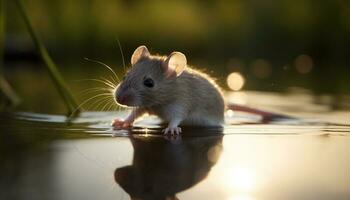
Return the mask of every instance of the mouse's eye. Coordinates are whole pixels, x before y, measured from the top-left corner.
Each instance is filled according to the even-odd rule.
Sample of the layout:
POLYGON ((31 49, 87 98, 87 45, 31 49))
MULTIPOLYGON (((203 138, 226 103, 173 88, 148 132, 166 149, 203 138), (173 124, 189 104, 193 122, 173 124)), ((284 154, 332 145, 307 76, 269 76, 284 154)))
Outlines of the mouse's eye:
POLYGON ((143 84, 147 87, 152 88, 154 85, 154 81, 150 78, 146 78, 143 82, 143 84))

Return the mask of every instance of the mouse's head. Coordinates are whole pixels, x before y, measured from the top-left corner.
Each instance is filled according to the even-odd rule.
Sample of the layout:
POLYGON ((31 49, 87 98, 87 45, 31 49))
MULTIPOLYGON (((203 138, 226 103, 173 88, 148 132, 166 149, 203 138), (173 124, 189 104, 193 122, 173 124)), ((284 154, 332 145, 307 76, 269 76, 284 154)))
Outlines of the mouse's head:
POLYGON ((186 68, 187 62, 185 55, 179 52, 174 52, 167 56, 154 56, 150 54, 146 46, 139 46, 134 52, 131 58, 131 63, 132 67, 130 69, 125 75, 121 83, 117 87, 115 91, 115 99, 118 104, 129 106, 151 106, 163 103, 173 97, 172 93, 175 86, 176 79, 179 77, 186 68))

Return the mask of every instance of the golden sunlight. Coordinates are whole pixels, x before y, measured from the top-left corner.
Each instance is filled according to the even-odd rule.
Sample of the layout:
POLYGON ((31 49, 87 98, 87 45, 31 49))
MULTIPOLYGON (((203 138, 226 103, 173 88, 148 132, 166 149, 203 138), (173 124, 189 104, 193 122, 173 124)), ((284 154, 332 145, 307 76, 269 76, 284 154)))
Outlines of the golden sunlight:
POLYGON ((149 136, 148 132, 149 134, 149 129, 147 128, 142 129, 143 133, 144 131, 144 136, 147 137, 149 136))
POLYGON ((242 195, 235 195, 229 198, 228 200, 254 200, 256 199, 251 196, 243 194, 244 195, 240 194, 242 195))
POLYGON ((227 83, 230 89, 236 91, 238 91, 242 89, 244 85, 245 81, 244 77, 239 73, 238 72, 234 72, 230 74, 229 75, 227 78, 227 83))
POLYGON ((244 167, 236 167, 229 171, 228 172, 227 179, 229 187, 233 187, 231 188, 242 192, 250 192, 255 189, 256 184, 254 175, 251 170, 248 169, 244 167))
POLYGON ((233 92, 227 93, 227 99, 229 103, 244 105, 248 104, 247 103, 247 99, 248 97, 246 93, 242 91, 237 91, 239 92, 233 92))

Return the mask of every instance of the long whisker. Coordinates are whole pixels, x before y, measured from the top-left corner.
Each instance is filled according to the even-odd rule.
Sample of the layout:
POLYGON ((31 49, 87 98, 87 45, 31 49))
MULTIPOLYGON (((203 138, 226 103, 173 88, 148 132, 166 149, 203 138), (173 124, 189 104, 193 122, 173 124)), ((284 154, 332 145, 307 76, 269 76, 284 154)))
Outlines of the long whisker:
POLYGON ((102 83, 113 89, 116 87, 114 85, 104 81, 105 80, 95 79, 82 79, 80 80, 76 80, 79 81, 95 81, 101 83, 102 83))
POLYGON ((99 103, 96 107, 97 111, 98 110, 104 111, 101 109, 99 109, 99 107, 110 103, 112 100, 113 102, 113 98, 111 97, 106 97, 104 100, 99 103))
POLYGON ((105 81, 110 84, 114 86, 115 88, 116 86, 116 84, 115 84, 111 81, 106 78, 102 77, 101 78, 100 76, 101 80, 105 81))
POLYGON ((112 90, 107 88, 97 87, 93 87, 95 88, 90 88, 82 90, 79 94, 80 95, 85 95, 95 92, 101 92, 101 91, 105 92, 107 91, 112 93, 112 90))
POLYGON ((103 112, 105 107, 109 105, 110 105, 111 99, 109 99, 109 98, 105 100, 103 104, 102 106, 101 104, 101 108, 99 110, 103 112))
POLYGON ((124 73, 126 70, 126 66, 123 52, 121 44, 119 38, 118 37, 116 38, 119 49, 121 54, 123 65, 124 73))
MULTIPOLYGON (((119 82, 114 82, 116 83, 111 82, 115 85, 118 85, 119 82)), ((109 77, 113 80, 114 80, 112 76, 109 77)), ((108 79, 106 78, 106 80, 110 80, 108 79)))
POLYGON ((111 102, 112 104, 110 105, 113 105, 109 108, 107 109, 111 110, 109 109, 115 110, 113 109, 119 107, 115 102, 114 98, 111 102))
POLYGON ((105 96, 107 97, 103 97, 90 105, 89 110, 93 110, 98 109, 99 106, 104 102, 108 100, 110 100, 111 97, 109 96, 105 96), (97 105, 97 106, 94 105, 98 104, 97 105))
POLYGON ((111 109, 115 106, 117 105, 112 101, 111 102, 111 103, 109 107, 108 107, 106 111, 110 111, 110 109, 111 109))
POLYGON ((86 110, 91 111, 95 111, 95 106, 96 104, 104 101, 105 100, 107 99, 105 98, 100 98, 102 99, 97 99, 96 101, 92 103, 87 106, 86 110))
POLYGON ((92 62, 97 63, 104 66, 111 71, 117 80, 116 82, 120 82, 120 81, 117 75, 113 69, 106 64, 100 61, 87 58, 83 58, 86 60, 92 62))
POLYGON ((110 105, 110 101, 107 101, 105 105, 102 107, 101 111, 104 112, 106 107, 110 105))
POLYGON ((115 105, 111 107, 112 110, 110 111, 120 111, 120 106, 119 106, 115 103, 113 101, 113 105, 115 105))
MULTIPOLYGON (((88 102, 91 101, 91 100, 101 96, 105 96, 108 94, 100 94, 96 95, 84 101, 80 104, 78 106, 71 114, 68 118, 71 119, 72 115, 73 117, 76 112, 78 110, 84 105, 88 102)), ((110 95, 109 93, 108 95, 110 95)))

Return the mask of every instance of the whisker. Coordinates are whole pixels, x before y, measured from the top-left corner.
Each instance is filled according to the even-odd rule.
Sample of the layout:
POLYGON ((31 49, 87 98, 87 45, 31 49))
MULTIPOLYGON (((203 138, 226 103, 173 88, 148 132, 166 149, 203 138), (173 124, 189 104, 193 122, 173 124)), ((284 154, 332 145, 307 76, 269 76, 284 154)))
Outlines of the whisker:
POLYGON ((101 96, 106 96, 106 94, 100 94, 96 95, 84 101, 80 104, 78 106, 71 114, 68 118, 69 119, 71 119, 77 111, 78 110, 84 105, 88 102, 91 101, 91 100, 101 96))
POLYGON ((81 95, 86 95, 90 93, 96 92, 100 92, 102 91, 106 92, 107 91, 112 93, 113 92, 109 89, 107 88, 97 87, 93 87, 95 88, 90 88, 83 90, 78 94, 81 95))
POLYGON ((87 58, 83 58, 86 60, 92 62, 97 63, 104 66, 111 71, 117 80, 116 82, 120 82, 120 81, 117 75, 113 69, 106 64, 100 61, 87 58))
POLYGON ((112 107, 115 105, 117 105, 114 101, 114 99, 111 99, 107 102, 106 107, 102 108, 103 111, 107 111, 112 107), (107 108, 106 109, 106 110, 103 109, 107 108))
POLYGON ((107 98, 100 98, 102 99, 98 99, 94 102, 89 105, 88 104, 86 110, 91 111, 95 111, 95 106, 96 104, 101 102, 105 100, 107 98))
POLYGON ((87 110, 95 110, 97 109, 94 109, 98 107, 94 105, 98 104, 98 106, 104 101, 111 98, 110 96, 103 96, 105 97, 101 97, 101 98, 96 100, 96 101, 91 103, 90 105, 89 103, 87 110))
POLYGON ((76 80, 79 81, 95 81, 101 83, 102 83, 113 89, 116 87, 114 85, 104 81, 105 80, 95 79, 82 79, 80 80, 76 80))
POLYGON ((116 38, 119 49, 121 54, 123 65, 124 72, 126 72, 126 66, 123 52, 121 44, 118 37, 116 38))
POLYGON ((115 105, 111 107, 111 111, 116 112, 114 111, 119 111, 120 107, 121 106, 119 106, 115 103, 112 104, 115 105))
POLYGON ((106 78, 102 77, 101 78, 100 76, 101 80, 105 81, 110 84, 114 86, 115 88, 117 85, 113 83, 113 82, 106 78))
POLYGON ((98 107, 104 102, 110 99, 111 97, 109 96, 105 96, 107 97, 103 97, 90 105, 89 110, 91 109, 92 110, 98 110, 98 107))
POLYGON ((111 104, 109 103, 114 101, 113 100, 112 98, 107 98, 102 102, 104 103, 100 103, 97 107, 98 110, 103 111, 103 109, 105 106, 111 104), (104 106, 102 108, 98 108, 101 106, 104 106))
MULTIPOLYGON (((113 107, 117 105, 114 102, 111 102, 111 104, 106 111, 112 111, 110 109, 112 109, 113 107)), ((113 110, 112 110, 113 111, 113 110)))
POLYGON ((113 98, 113 101, 110 102, 112 102, 112 106, 108 109, 112 109, 112 111, 113 111, 119 107, 115 102, 113 98))
POLYGON ((106 111, 104 110, 109 104, 110 106, 111 101, 107 102, 107 103, 102 109, 102 111, 106 111))
MULTIPOLYGON (((115 82, 115 83, 112 84, 114 85, 118 85, 119 82, 115 82)), ((112 76, 108 76, 113 80, 114 80, 112 76)), ((110 80, 108 79, 107 79, 105 80, 110 80)))

